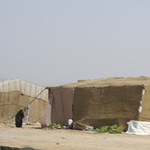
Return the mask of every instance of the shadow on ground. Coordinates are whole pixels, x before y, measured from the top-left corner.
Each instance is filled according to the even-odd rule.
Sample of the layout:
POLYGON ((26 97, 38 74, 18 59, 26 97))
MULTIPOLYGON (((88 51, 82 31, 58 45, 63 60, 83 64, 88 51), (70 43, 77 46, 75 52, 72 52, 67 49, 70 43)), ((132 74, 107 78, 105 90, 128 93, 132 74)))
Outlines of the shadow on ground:
POLYGON ((41 150, 39 149, 35 149, 31 147, 18 148, 12 147, 0 146, 0 150, 41 150))

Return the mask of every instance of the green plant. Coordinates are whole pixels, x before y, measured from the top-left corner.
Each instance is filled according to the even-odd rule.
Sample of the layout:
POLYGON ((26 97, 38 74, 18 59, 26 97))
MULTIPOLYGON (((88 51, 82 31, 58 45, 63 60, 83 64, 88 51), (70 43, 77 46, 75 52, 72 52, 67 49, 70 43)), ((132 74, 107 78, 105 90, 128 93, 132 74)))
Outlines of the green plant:
POLYGON ((108 133, 115 134, 120 133, 120 134, 124 133, 117 125, 114 125, 110 126, 103 126, 99 128, 98 128, 95 130, 99 133, 102 133, 107 132, 108 133))
POLYGON ((52 123, 53 124, 49 124, 47 128, 50 129, 58 129, 62 128, 62 124, 52 123))

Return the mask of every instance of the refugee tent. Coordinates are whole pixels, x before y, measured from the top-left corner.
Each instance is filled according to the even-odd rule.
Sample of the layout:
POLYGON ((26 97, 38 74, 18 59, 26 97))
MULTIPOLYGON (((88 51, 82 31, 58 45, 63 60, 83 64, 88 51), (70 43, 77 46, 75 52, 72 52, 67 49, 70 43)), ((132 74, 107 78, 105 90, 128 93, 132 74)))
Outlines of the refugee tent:
MULTIPOLYGON (((13 117, 13 119, 7 119, 10 117, 14 116, 20 109, 24 109, 29 103, 33 101, 34 102, 30 105, 29 116, 29 122, 39 122, 41 119, 42 113, 48 101, 48 90, 44 90, 45 88, 31 84, 27 82, 19 80, 8 80, 6 81, 0 82, 0 122, 7 123, 13 123, 15 122, 14 118, 16 117, 13 117), (43 91, 34 101, 34 99, 43 89, 43 91)), ((26 114, 27 113, 23 114, 26 115, 26 114)))
POLYGON ((42 125, 43 127, 51 123, 58 123, 67 124, 68 119, 73 119, 74 123, 73 122, 73 127, 79 129, 83 129, 89 126, 100 127, 106 125, 112 125, 117 124, 120 128, 125 129, 127 128, 127 122, 131 120, 150 121, 150 78, 141 76, 136 78, 129 77, 123 78, 124 77, 116 78, 109 78, 90 80, 81 80, 76 83, 64 85, 56 87, 48 87, 50 95, 49 102, 47 106, 44 111, 42 119, 42 125))

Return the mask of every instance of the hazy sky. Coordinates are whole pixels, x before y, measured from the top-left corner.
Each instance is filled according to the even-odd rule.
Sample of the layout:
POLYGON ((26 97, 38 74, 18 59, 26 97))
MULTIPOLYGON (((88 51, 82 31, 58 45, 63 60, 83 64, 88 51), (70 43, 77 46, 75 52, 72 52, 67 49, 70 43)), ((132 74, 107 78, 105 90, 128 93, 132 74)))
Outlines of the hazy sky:
POLYGON ((0 79, 19 79, 43 86, 51 86, 68 83, 75 82, 82 79, 92 79, 110 77, 125 77, 129 76, 133 77, 140 76, 150 76, 150 11, 150 0, 0 0, 0 79))

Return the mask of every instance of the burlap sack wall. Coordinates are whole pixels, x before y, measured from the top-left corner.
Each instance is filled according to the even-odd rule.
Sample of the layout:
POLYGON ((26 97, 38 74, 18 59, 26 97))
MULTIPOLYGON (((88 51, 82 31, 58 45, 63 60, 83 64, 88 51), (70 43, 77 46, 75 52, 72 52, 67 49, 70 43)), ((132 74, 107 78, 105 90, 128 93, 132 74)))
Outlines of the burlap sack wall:
MULTIPOLYGON (((0 92, 0 122, 9 123, 13 123, 15 122, 14 118, 12 119, 8 119, 8 117, 10 117, 14 115, 21 109, 22 109, 33 100, 33 97, 28 96, 17 91, 14 91, 10 92, 0 92)), ((47 103, 48 102, 40 99, 37 99, 31 104, 30 109, 29 122, 39 122, 41 119, 42 113, 47 103)))
POLYGON ((139 116, 139 111, 138 111, 142 97, 143 86, 140 86, 137 85, 133 86, 114 86, 94 88, 84 87, 86 88, 75 88, 74 98, 73 105, 73 120, 75 121, 74 126, 74 128, 82 129, 86 127, 87 126, 91 126, 98 127, 106 125, 112 125, 117 124, 121 127, 119 128, 125 129, 127 126, 127 122, 131 120, 138 120, 139 116))

